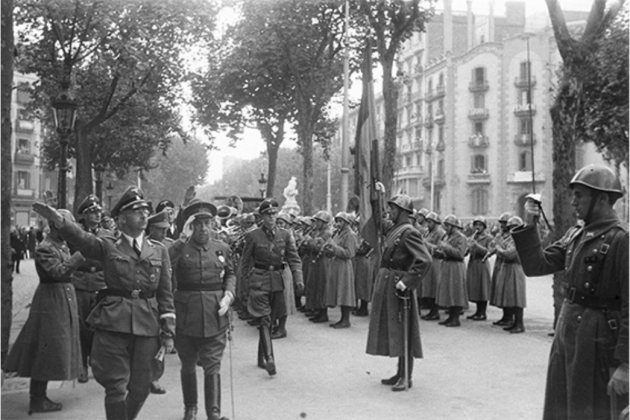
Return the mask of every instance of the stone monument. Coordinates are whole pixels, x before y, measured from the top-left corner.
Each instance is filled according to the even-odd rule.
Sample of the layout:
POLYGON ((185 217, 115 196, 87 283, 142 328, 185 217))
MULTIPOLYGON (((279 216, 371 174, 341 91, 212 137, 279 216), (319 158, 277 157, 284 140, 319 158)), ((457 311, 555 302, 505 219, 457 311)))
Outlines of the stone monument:
POLYGON ((288 184, 285 188, 283 192, 284 198, 285 196, 285 201, 282 207, 282 210, 294 215, 299 215, 301 211, 299 206, 295 197, 298 195, 296 177, 292 176, 288 184))

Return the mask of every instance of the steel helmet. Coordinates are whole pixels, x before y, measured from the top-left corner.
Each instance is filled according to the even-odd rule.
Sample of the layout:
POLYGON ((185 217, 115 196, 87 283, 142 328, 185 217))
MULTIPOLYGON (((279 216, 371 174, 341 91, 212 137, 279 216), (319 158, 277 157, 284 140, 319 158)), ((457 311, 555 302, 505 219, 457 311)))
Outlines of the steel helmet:
POLYGON ((509 212, 505 212, 501 214, 498 220, 499 222, 503 222, 507 223, 511 216, 512 216, 509 212))
POLYGON ((332 221, 332 217, 330 213, 324 210, 319 211, 314 214, 313 219, 322 221, 326 224, 328 224, 332 221))
POLYGON ((515 227, 520 226, 523 224, 523 220, 518 216, 513 216, 508 220, 507 224, 508 228, 512 228, 515 227))
POLYGON ((462 228, 461 224, 459 220, 455 215, 451 214, 451 215, 446 216, 443 222, 445 224, 447 224, 461 229, 462 228))
POLYGON ((277 215, 277 220, 282 220, 288 224, 289 225, 293 224, 292 223, 292 220, 288 212, 282 211, 280 211, 277 215))
POLYGON ((434 212, 429 212, 426 217, 426 220, 430 220, 436 223, 437 224, 441 224, 441 222, 439 216, 434 212))
POLYGON ((391 198, 388 202, 388 204, 393 204, 409 213, 413 213, 413 204, 411 199, 408 195, 404 194, 400 194, 391 198))
POLYGON ((478 223, 483 224, 484 228, 487 228, 487 223, 484 217, 479 216, 475 218, 474 217, 473 224, 478 223))
POLYGON ((426 218, 429 213, 429 210, 425 208, 423 208, 418 211, 418 215, 420 215, 426 218))
POLYGON ((345 221, 347 224, 351 224, 352 222, 352 218, 349 213, 343 212, 338 212, 335 216, 335 221, 338 219, 345 221))
POLYGON ((623 196, 620 180, 614 171, 610 168, 604 165, 591 164, 584 167, 577 172, 571 180, 570 185, 572 187, 577 184, 580 184, 599 191, 616 194, 616 198, 623 196))

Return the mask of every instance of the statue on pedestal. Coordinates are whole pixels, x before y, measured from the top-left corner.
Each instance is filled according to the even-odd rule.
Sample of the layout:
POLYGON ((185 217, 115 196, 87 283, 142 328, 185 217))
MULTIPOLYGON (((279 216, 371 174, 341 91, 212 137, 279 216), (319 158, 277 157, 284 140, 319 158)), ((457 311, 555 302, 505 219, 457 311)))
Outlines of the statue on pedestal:
POLYGON ((301 211, 299 206, 295 197, 298 195, 297 184, 296 177, 292 176, 288 184, 284 189, 283 194, 285 198, 285 202, 283 206, 282 205, 282 210, 294 215, 299 215, 301 211))

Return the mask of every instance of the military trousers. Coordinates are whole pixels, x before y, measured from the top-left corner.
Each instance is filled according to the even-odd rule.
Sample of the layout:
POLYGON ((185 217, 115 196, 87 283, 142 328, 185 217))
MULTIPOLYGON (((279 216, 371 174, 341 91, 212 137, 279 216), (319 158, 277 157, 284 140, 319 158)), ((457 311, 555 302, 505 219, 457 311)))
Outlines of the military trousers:
POLYGON ((271 326, 271 319, 279 319, 282 317, 287 315, 287 308, 283 290, 277 291, 266 291, 252 288, 250 290, 248 304, 248 310, 254 318, 261 318, 261 325, 271 326))
POLYGON ((210 337, 195 337, 182 334, 178 334, 175 339, 175 344, 181 363, 181 371, 185 373, 190 373, 194 372, 197 365, 201 366, 204 370, 205 375, 220 374, 221 362, 226 344, 226 332, 210 337))

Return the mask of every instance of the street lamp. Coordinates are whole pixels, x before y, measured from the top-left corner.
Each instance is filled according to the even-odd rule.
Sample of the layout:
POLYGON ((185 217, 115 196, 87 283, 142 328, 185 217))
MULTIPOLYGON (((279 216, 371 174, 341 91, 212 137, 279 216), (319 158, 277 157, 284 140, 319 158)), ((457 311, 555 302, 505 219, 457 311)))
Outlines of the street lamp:
POLYGON ((111 204, 112 196, 113 196, 112 192, 114 188, 110 179, 106 188, 107 189, 108 205, 108 209, 111 213, 111 204))
POLYGON ((66 209, 66 195, 67 197, 66 177, 68 166, 67 152, 68 144, 68 137, 74 129, 76 120, 77 104, 73 93, 70 89, 70 83, 66 81, 61 83, 61 90, 57 96, 52 100, 53 116, 56 129, 60 135, 59 139, 60 145, 60 154, 58 196, 58 208, 62 209, 66 209))
POLYGON ((265 198, 267 187, 267 183, 268 181, 265 176, 264 172, 261 172, 261 175, 259 179, 258 180, 260 187, 261 198, 265 198))

